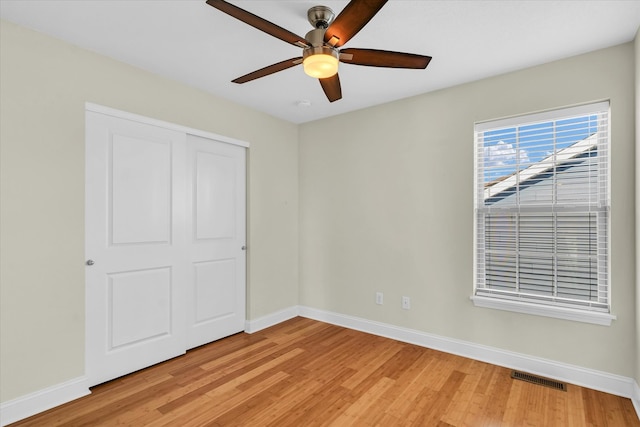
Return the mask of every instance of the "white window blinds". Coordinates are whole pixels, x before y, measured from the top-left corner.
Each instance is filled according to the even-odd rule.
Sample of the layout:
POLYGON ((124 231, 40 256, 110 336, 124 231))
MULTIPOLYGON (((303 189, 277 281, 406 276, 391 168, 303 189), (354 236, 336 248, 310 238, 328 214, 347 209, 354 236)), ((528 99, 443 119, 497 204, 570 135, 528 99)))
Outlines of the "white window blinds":
POLYGON ((609 103, 604 102, 478 124, 475 128, 475 213, 475 266, 475 295, 480 296, 609 312, 608 262, 609 198, 609 103))

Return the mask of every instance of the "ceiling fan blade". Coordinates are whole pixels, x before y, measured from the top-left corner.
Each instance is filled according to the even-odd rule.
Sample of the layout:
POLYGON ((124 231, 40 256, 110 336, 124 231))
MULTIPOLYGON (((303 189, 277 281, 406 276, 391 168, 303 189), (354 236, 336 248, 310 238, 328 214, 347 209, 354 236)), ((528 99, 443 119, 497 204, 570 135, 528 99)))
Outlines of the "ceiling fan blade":
POLYGON ((426 56, 415 54, 381 50, 369 49, 348 48, 340 51, 340 61, 345 63, 368 66, 398 68, 423 69, 427 67, 432 58, 430 56, 426 56))
POLYGON ((271 65, 255 71, 232 80, 232 82, 240 84, 244 83, 278 72, 289 68, 302 63, 302 57, 296 57, 271 65))
POLYGON ((342 98, 341 87, 339 77, 337 73, 334 76, 326 78, 318 79, 329 101, 332 102, 336 101, 342 98))
POLYGON ((279 26, 225 1, 221 0, 207 0, 206 3, 215 8, 253 27, 284 41, 300 47, 304 47, 309 46, 309 43, 303 38, 279 26))
POLYGON ((389 0, 352 0, 347 5, 334 20, 325 32, 324 41, 335 47, 339 47, 343 45, 363 28, 384 5, 389 0))

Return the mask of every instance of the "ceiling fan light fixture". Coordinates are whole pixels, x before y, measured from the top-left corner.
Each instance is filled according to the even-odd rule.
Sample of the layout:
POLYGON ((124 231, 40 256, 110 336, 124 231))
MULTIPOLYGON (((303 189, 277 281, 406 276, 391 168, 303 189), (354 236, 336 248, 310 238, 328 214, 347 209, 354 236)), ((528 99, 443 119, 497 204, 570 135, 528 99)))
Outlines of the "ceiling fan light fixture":
POLYGON ((320 47, 314 47, 305 49, 303 56, 303 67, 306 74, 315 78, 326 78, 331 77, 338 72, 339 56, 337 50, 325 46, 320 47))
POLYGON ((303 64, 305 73, 310 76, 316 78, 327 78, 336 74, 338 70, 338 60, 334 56, 323 54, 315 54, 304 59, 303 64))

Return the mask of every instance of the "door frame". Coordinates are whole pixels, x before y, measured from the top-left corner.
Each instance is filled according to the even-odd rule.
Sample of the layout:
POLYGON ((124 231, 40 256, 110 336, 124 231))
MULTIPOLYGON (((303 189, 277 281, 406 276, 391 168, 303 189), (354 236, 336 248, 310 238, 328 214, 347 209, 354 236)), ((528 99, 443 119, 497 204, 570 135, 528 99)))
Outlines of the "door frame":
MULTIPOLYGON (((154 126, 183 133, 188 137, 190 135, 201 137, 219 142, 241 147, 248 149, 251 145, 247 142, 201 130, 187 127, 180 125, 127 112, 96 104, 87 102, 85 105, 85 114, 91 112, 148 125, 154 126)), ((89 331, 86 312, 88 305, 86 299, 87 291, 85 293, 85 376, 88 374, 89 362, 88 358, 89 350, 87 346, 89 341, 86 335, 89 331)), ((248 221, 248 203, 245 203, 245 240, 249 237, 246 229, 248 221)), ((244 302, 246 307, 246 299, 248 295, 248 275, 245 271, 245 300, 244 302)), ((245 195, 249 193, 247 191, 248 185, 248 168, 245 168, 245 195)), ((86 184, 86 176, 85 179, 85 200, 87 199, 86 192, 91 190, 86 184)), ((85 247, 85 260, 89 259, 89 254, 86 253, 87 248, 85 247)), ((86 274, 85 275, 85 290, 88 285, 86 274)), ((248 156, 244 156, 246 165, 248 156)), ((85 244, 86 246, 86 229, 85 231, 85 244)), ((88 140, 85 136, 85 145, 88 140)), ((246 270, 248 263, 245 263, 245 269, 246 270)), ((245 331, 246 329, 246 317, 245 319, 245 331)))
POLYGON ((220 135, 213 133, 192 128, 132 113, 88 102, 85 105, 85 111, 89 111, 111 116, 123 119, 130 120, 140 123, 147 124, 192 135, 198 136, 222 142, 247 148, 251 147, 248 142, 220 135))

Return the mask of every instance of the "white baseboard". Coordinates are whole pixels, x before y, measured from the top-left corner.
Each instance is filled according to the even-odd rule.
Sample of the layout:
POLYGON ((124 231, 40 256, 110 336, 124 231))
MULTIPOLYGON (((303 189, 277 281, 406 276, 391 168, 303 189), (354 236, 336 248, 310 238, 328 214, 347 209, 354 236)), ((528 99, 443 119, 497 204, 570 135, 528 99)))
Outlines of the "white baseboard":
POLYGON ((637 413, 639 418, 640 418, 640 387, 637 381, 634 381, 633 388, 633 395, 631 396, 631 400, 637 413))
POLYGON ((29 394, 0 404, 0 426, 5 426, 12 423, 29 417, 52 408, 90 394, 87 378, 83 376, 29 394))
POLYGON ((637 413, 640 418, 640 390, 634 379, 618 375, 567 364, 551 360, 540 358, 464 341, 440 336, 419 331, 346 315, 315 309, 310 307, 300 306, 298 310, 300 316, 413 344, 513 369, 519 370, 589 388, 632 399, 637 413))
POLYGON ((250 334, 275 325, 298 316, 299 314, 298 306, 292 306, 274 313, 264 316, 254 320, 247 320, 245 323, 245 332, 250 334))

